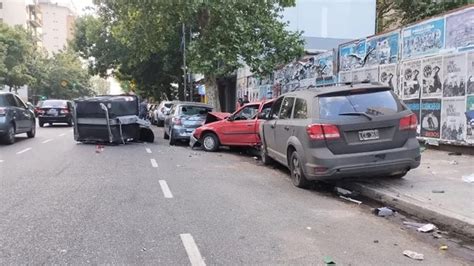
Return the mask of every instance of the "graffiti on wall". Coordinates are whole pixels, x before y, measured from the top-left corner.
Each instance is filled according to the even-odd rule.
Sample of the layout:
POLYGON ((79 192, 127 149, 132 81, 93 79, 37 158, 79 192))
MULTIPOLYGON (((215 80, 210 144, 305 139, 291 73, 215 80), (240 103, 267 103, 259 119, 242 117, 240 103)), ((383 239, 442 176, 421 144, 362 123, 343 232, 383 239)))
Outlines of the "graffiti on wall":
POLYGON ((466 10, 446 16, 446 48, 460 48, 470 46, 474 46, 474 8, 466 10))
POLYGON ((442 71, 441 73, 442 65, 442 57, 440 56, 434 57, 426 58, 422 60, 422 98, 433 97, 438 97, 442 96, 442 71))
POLYGON ((330 50, 330 51, 314 56, 315 71, 316 77, 316 85, 325 85, 332 84, 336 82, 335 69, 335 54, 334 50, 330 50))
POLYGON ((474 52, 471 52, 467 54, 467 92, 465 92, 469 95, 474 94, 474 52))
POLYGON ((444 48, 444 41, 445 37, 444 30, 444 18, 440 18, 405 28, 402 31, 403 44, 402 53, 402 58, 405 59, 411 58, 438 53, 444 48))
POLYGON ((399 96, 401 95, 399 89, 398 85, 397 70, 397 64, 387 64, 385 65, 381 65, 379 71, 379 82, 380 82, 385 85, 390 87, 395 93, 395 94, 399 96))
POLYGON ((343 71, 347 71, 358 68, 362 67, 364 64, 364 60, 366 52, 366 43, 365 39, 361 39, 363 40, 358 40, 348 43, 339 46, 339 70, 343 71))
POLYGON ((441 110, 441 99, 421 99, 421 117, 419 122, 421 128, 420 133, 421 137, 434 138, 440 139, 441 110))
POLYGON ((474 96, 469 96, 467 97, 466 106, 466 114, 465 112, 466 120, 466 141, 470 143, 474 143, 474 96))
POLYGON ((369 38, 366 43, 367 63, 365 64, 372 65, 378 65, 396 63, 398 62, 399 42, 400 37, 400 33, 397 31, 382 35, 369 38))
POLYGON ((420 76, 421 70, 421 60, 414 60, 412 61, 408 61, 403 63, 401 76, 402 84, 403 99, 414 99, 420 97, 420 91, 421 85, 420 87, 421 74, 420 76))

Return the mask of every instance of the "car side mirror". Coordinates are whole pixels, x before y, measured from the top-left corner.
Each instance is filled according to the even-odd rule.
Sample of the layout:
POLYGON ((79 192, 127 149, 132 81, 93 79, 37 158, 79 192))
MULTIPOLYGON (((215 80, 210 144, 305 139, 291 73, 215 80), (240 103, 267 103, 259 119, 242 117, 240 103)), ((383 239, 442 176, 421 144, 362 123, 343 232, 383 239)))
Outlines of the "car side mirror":
POLYGON ((235 119, 236 118, 232 115, 231 114, 228 118, 227 116, 227 120, 230 121, 234 121, 235 119))

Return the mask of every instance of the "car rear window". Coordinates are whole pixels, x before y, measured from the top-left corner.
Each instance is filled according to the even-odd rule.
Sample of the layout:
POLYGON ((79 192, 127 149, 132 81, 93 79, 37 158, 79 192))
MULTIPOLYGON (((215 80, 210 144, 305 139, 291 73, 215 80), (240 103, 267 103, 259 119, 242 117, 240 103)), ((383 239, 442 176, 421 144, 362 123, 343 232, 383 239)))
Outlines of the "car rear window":
POLYGON ((41 105, 40 107, 45 108, 62 108, 67 106, 67 102, 66 101, 52 100, 50 101, 44 101, 41 105))
POLYGON ((186 105, 180 107, 180 114, 183 115, 190 115, 188 116, 197 115, 207 115, 207 113, 213 111, 210 108, 202 106, 192 106, 186 105))
POLYGON ((375 116, 380 115, 385 115, 397 113, 405 109, 403 105, 396 99, 391 91, 387 90, 385 91, 375 91, 367 92, 365 91, 352 93, 348 91, 348 94, 340 95, 323 96, 319 97, 320 115, 320 119, 326 119, 348 117, 340 114, 355 113, 364 113, 375 116))

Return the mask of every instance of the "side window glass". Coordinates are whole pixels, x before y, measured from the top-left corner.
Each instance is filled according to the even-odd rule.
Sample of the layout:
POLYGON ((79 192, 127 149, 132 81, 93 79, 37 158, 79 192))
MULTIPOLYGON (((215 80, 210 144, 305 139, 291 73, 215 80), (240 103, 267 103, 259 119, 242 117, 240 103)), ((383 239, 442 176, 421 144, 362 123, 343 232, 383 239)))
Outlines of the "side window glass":
POLYGON ((255 118, 258 112, 259 105, 248 105, 239 111, 235 116, 235 120, 250 120, 255 118))
POLYGON ((306 119, 307 117, 307 107, 306 100, 298 98, 297 98, 295 102, 295 105, 293 117, 295 119, 306 119))
POLYGON ((294 99, 296 98, 290 97, 286 97, 283 102, 282 105, 280 115, 280 119, 289 119, 291 116, 292 111, 294 103, 294 99))
POLYGON ((15 100, 13 95, 9 94, 7 94, 6 97, 7 102, 7 106, 12 107, 17 107, 17 104, 15 100))
POLYGON ((277 119, 279 118, 279 114, 280 108, 284 98, 282 96, 281 98, 277 99, 273 105, 271 111, 269 118, 270 119, 277 119))
POLYGON ((28 108, 26 106, 21 99, 16 96, 14 96, 16 103, 17 106, 21 108, 26 108, 24 109, 28 108))

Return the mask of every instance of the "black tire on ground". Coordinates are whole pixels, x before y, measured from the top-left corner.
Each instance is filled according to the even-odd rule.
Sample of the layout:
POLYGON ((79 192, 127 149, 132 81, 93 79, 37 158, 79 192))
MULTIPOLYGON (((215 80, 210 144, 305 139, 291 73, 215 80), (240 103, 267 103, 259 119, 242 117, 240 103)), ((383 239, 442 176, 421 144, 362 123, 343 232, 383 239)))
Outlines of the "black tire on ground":
POLYGON ((27 137, 29 138, 33 138, 35 137, 36 129, 36 124, 37 123, 33 122, 33 125, 30 131, 27 132, 27 137))
POLYGON ((206 151, 210 152, 214 152, 218 150, 219 148, 219 140, 216 134, 212 133, 209 132, 209 133, 204 134, 201 141, 203 149, 206 151))
POLYGON ((10 145, 14 143, 15 141, 15 129, 13 124, 10 124, 7 130, 6 136, 5 134, 3 138, 4 139, 2 139, 4 143, 10 145))
POLYGON ((164 133, 163 138, 165 139, 169 139, 169 135, 167 133, 165 129, 163 129, 164 133))
POLYGON ((172 129, 170 129, 169 138, 169 145, 175 145, 176 143, 176 139, 175 141, 174 135, 172 129))
POLYGON ((299 188, 306 188, 308 187, 310 183, 306 178, 304 175, 303 168, 302 170, 301 160, 297 152, 293 151, 290 158, 289 165, 290 166, 291 178, 293 185, 299 188))
POLYGON ((260 149, 260 154, 262 162, 265 165, 270 165, 274 163, 274 160, 270 157, 269 156, 266 149, 265 145, 262 144, 261 148, 260 149))
POLYGON ((44 122, 40 121, 39 120, 39 125, 40 127, 44 127, 44 122))

